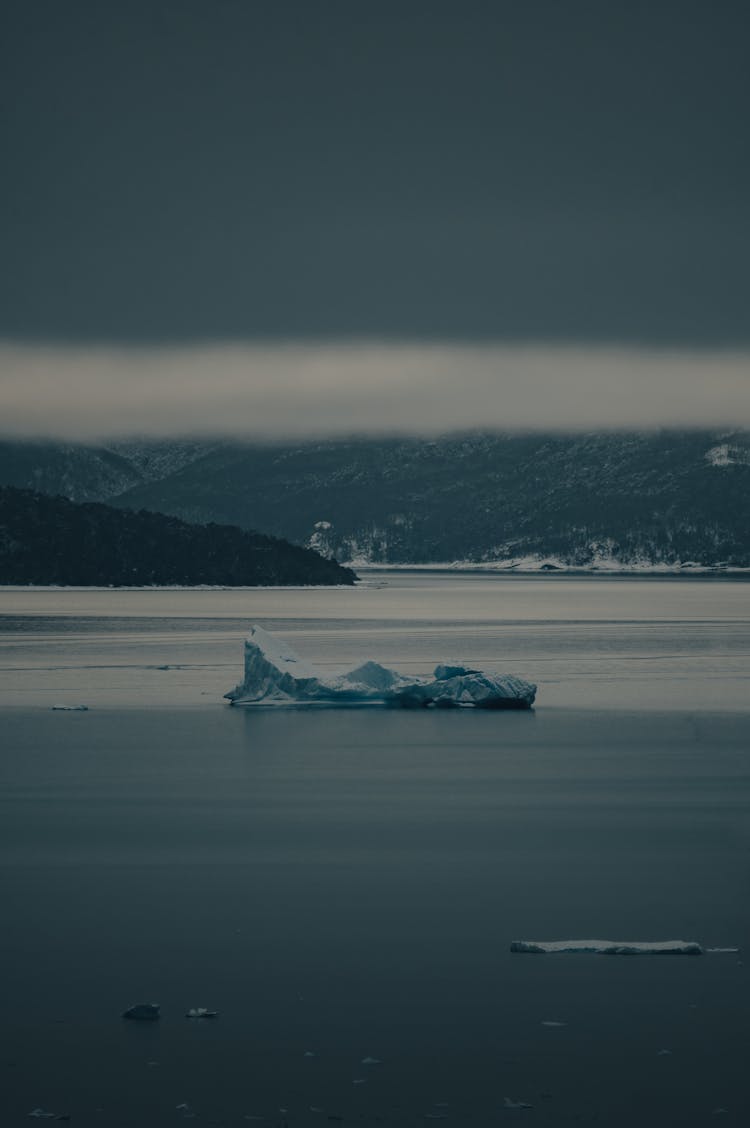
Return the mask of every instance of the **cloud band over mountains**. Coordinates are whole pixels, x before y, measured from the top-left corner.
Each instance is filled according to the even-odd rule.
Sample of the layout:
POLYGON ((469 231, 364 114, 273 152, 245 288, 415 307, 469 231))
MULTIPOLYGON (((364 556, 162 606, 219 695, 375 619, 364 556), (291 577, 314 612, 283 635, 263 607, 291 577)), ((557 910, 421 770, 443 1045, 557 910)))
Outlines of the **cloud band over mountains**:
POLYGON ((366 433, 433 433, 470 429, 576 429, 714 426, 750 427, 750 354, 743 351, 690 351, 608 347, 501 343, 477 346, 449 343, 359 343, 234 344, 155 348, 0 344, 1 431, 6 435, 92 439, 129 435, 221 435, 258 438, 303 438, 366 433))

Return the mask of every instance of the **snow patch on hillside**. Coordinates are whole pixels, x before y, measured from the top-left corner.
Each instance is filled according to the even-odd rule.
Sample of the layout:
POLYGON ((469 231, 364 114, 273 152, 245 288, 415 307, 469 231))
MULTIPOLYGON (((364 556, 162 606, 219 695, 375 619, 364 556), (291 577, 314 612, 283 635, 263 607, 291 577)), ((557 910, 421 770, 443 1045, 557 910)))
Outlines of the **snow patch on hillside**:
POLYGON ((312 534, 308 539, 305 546, 310 549, 329 559, 333 559, 335 555, 335 549, 330 534, 332 527, 331 521, 321 520, 314 523, 314 530, 312 534))
POLYGON ((750 465, 750 450, 735 444, 721 443, 706 451, 704 457, 710 466, 721 468, 737 465, 750 465))

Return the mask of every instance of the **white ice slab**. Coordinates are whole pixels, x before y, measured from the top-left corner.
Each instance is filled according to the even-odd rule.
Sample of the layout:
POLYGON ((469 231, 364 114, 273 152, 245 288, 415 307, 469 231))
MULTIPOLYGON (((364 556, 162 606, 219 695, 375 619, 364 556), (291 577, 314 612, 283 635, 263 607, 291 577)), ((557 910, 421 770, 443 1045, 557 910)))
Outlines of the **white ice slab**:
POLYGON ((582 940, 542 941, 530 940, 521 940, 513 941, 510 946, 511 952, 530 953, 584 953, 629 955, 644 954, 701 955, 704 950, 700 944, 692 941, 688 942, 681 940, 655 941, 621 941, 588 939, 582 940))

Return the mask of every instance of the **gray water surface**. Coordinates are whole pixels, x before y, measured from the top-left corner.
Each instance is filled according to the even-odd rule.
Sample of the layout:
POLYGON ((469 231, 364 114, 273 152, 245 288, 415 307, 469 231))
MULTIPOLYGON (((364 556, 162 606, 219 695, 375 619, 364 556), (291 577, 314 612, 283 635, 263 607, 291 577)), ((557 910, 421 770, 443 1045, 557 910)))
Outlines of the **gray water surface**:
POLYGON ((23 593, 15 607, 4 592, 2 751, 0 758, 0 940, 5 1008, 0 1059, 0 1124, 21 1125, 36 1106, 70 1115, 77 1125, 152 1126, 182 1123, 186 1101, 200 1123, 240 1126, 253 1114, 290 1126, 334 1123, 423 1125, 436 1115, 457 1126, 516 1123, 613 1125, 744 1125, 750 1116, 746 1072, 750 1039, 748 973, 743 956, 615 957, 510 955, 514 938, 696 939, 708 946, 747 945, 750 931, 750 726, 745 585, 706 585, 698 605, 678 583, 625 583, 611 591, 609 627, 582 587, 546 580, 517 597, 513 619, 489 580, 467 590, 458 576, 440 581, 348 592, 337 618, 335 592, 166 593, 163 605, 150 593, 95 593, 23 593), (510 670, 540 682, 539 707, 526 714, 231 709, 219 695, 240 676, 242 603, 328 669, 373 654, 400 668, 420 670, 453 652, 473 659, 512 638, 510 670), (133 1024, 119 1018, 126 1005, 154 1000, 163 1006, 159 1024, 133 1024), (91 705, 89 713, 56 713, 48 707, 58 697, 91 705), (215 1023, 185 1020, 192 1005, 219 1009, 215 1023), (526 1112, 504 1109, 505 1096, 534 1105, 526 1112), (188 669, 155 668, 178 652, 188 669), (656 685, 647 710, 636 707, 639 694, 656 685), (24 664, 34 669, 35 686, 21 676, 24 664))
POLYGON ((539 684, 539 707, 746 710, 750 701, 750 584, 737 580, 424 574, 378 572, 355 589, 0 589, 0 705, 44 706, 84 701, 93 706, 194 708, 216 700, 241 679, 243 639, 253 621, 283 637, 325 672, 351 667, 371 657, 409 674, 428 674, 439 660, 455 658, 513 673, 539 684))

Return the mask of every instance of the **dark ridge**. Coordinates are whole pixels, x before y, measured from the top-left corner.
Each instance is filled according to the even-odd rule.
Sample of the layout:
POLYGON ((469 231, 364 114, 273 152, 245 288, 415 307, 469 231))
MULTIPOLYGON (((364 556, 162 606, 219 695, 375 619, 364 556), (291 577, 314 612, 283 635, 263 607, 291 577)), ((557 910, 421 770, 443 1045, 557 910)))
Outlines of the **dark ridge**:
POLYGON ((354 584, 355 573, 309 549, 258 533, 220 524, 195 525, 156 512, 120 510, 98 503, 77 504, 64 498, 11 487, 0 487, 0 584, 34 584, 138 586, 166 584, 239 586, 316 585, 354 584))

